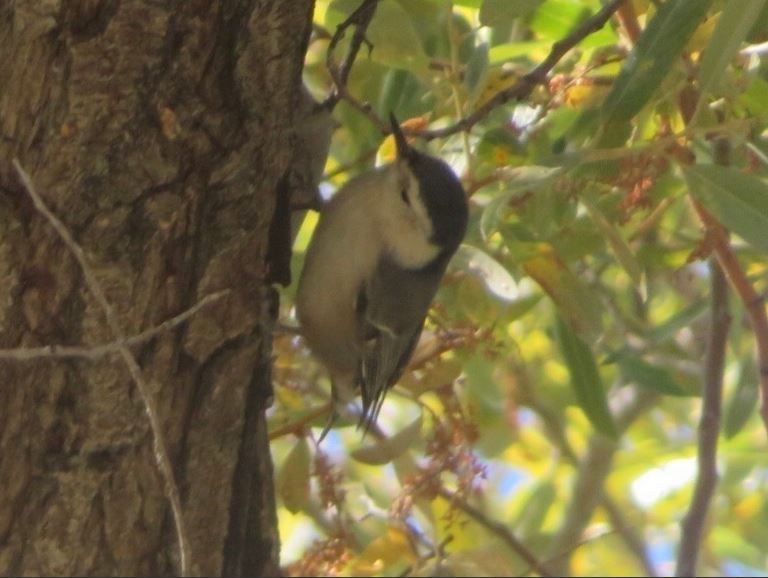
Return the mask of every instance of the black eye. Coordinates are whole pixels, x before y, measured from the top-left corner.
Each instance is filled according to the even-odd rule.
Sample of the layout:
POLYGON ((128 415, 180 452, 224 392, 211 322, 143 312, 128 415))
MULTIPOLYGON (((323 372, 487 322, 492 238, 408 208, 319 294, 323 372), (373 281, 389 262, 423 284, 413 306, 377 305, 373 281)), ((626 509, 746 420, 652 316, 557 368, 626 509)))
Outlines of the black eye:
POLYGON ((410 206, 410 201, 408 196, 407 191, 404 187, 402 190, 401 188, 401 198, 406 204, 410 206))

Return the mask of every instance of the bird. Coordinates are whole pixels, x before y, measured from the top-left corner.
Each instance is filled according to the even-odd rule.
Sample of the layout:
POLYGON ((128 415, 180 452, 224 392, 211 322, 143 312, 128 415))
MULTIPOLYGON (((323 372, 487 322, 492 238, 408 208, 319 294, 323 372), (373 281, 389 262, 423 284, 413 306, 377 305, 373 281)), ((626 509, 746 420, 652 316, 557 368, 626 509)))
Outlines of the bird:
POLYGON ((321 208, 318 222, 307 249, 297 289, 296 312, 303 336, 310 349, 330 373, 334 411, 320 438, 324 438, 338 416, 340 408, 349 405, 359 392, 363 401, 359 425, 367 432, 376 421, 387 392, 398 381, 408 364, 422 332, 428 311, 449 262, 465 237, 468 221, 467 197, 458 177, 446 162, 416 149, 408 143, 394 114, 390 114, 391 131, 396 144, 396 159, 389 164, 368 170, 351 179, 321 208))

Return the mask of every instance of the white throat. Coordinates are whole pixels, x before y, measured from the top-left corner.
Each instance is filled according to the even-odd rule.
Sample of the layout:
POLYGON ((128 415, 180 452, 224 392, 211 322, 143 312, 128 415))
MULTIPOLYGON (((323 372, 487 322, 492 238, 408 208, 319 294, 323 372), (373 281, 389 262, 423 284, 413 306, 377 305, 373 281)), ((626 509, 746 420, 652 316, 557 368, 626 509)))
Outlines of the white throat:
POLYGON ((440 253, 440 247, 430 242, 433 232, 433 226, 427 209, 422 199, 419 184, 412 174, 399 163, 395 163, 389 177, 397 181, 391 183, 386 201, 382 205, 381 228, 384 244, 390 255, 399 265, 408 268, 420 268, 430 263, 440 253), (407 202, 402 198, 404 193, 407 197, 407 202))

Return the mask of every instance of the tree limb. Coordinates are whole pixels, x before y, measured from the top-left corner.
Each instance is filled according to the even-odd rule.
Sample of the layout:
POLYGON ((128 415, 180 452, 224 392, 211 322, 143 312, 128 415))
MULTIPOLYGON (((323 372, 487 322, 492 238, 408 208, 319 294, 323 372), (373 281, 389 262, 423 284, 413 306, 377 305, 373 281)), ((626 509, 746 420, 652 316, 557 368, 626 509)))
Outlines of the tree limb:
POLYGON ((131 347, 148 341, 159 334, 169 331, 182 324, 205 307, 219 300, 229 294, 230 290, 223 290, 206 296, 193 306, 175 317, 169 319, 157 326, 144 331, 136 335, 101 345, 85 346, 50 345, 39 347, 26 347, 7 349, 0 349, 0 360, 28 361, 43 358, 53 359, 72 358, 80 358, 95 360, 114 353, 119 353, 122 347, 131 347))
POLYGON ((712 298, 709 333, 706 357, 706 372, 704 378, 702 397, 702 406, 698 432, 698 474, 693 497, 687 513, 681 524, 681 539, 675 576, 695 576, 698 556, 704 532, 704 527, 712 498, 718 481, 717 464, 717 450, 721 415, 723 380, 727 339, 731 319, 728 309, 728 291, 727 282, 721 268, 713 258, 710 263, 712 298))
POLYGON ((761 394, 760 416, 768 433, 768 318, 766 314, 764 298, 759 295, 751 284, 733 251, 728 239, 727 233, 723 227, 697 200, 689 197, 691 203, 698 215, 705 229, 711 243, 712 249, 728 279, 743 303, 750 320, 755 336, 759 370, 759 378, 761 394))
MULTIPOLYGON (((615 531, 624 541, 630 552, 634 554, 638 562, 643 568, 646 576, 654 578, 657 574, 648 554, 648 548, 643 539, 627 520, 625 513, 619 504, 607 492, 602 491, 601 503, 615 531)), ((544 425, 546 431, 551 438, 554 444, 569 463, 578 468, 579 464, 579 459, 575 451, 566 437, 560 418, 548 407, 540 403, 531 389, 527 387, 525 393, 526 397, 525 404, 538 414, 544 425)), ((526 384, 528 379, 523 376, 521 383, 526 384)), ((558 556, 564 556, 561 552, 558 556)))
MULTIPOLYGON (((568 576, 568 555, 572 550, 572 546, 579 542, 582 533, 589 522, 595 510, 604 498, 604 483, 611 470, 613 457, 617 449, 616 443, 600 434, 594 434, 590 440, 588 448, 579 465, 570 503, 567 508, 563 522, 559 530, 550 544, 548 559, 553 560, 546 565, 551 574, 557 576, 568 576)), ((612 404, 616 423, 621 433, 627 429, 642 413, 652 406, 658 396, 652 392, 635 388, 625 388, 626 395, 612 404)))
POLYGON ((438 491, 439 495, 450 502, 503 541, 528 564, 536 572, 543 577, 553 576, 547 570, 544 565, 504 524, 488 517, 485 513, 470 504, 462 498, 444 487, 441 486, 438 491))

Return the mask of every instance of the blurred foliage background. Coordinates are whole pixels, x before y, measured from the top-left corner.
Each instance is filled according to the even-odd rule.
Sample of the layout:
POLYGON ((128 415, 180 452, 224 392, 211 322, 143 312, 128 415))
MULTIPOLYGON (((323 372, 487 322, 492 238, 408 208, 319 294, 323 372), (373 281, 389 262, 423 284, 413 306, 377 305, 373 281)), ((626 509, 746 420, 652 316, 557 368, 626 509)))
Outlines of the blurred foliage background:
MULTIPOLYGON (((408 372, 387 398, 376 429, 367 435, 341 420, 318 448, 316 439, 328 416, 329 379, 295 334, 285 330, 275 340, 275 404, 270 415, 284 565, 292 575, 669 575, 675 571, 682 537, 700 531, 704 539, 692 542, 701 575, 768 575, 767 431, 760 417, 760 355, 768 344, 755 323, 763 316, 768 262, 768 7, 765 0, 635 0, 621 3, 605 25, 577 42, 523 101, 497 105, 469 130, 414 143, 451 163, 471 197, 471 228, 445 279, 408 372), (697 481, 698 442, 721 475, 712 500, 692 507, 704 519, 681 532, 697 481), (728 263, 729 291, 726 295, 715 258, 728 263), (712 416, 700 429, 704 386, 712 416)), ((597 0, 380 0, 360 51, 346 86, 351 96, 370 107, 365 115, 342 98, 332 113, 337 122, 322 190, 330 195, 350 177, 392 157, 392 146, 369 116, 387 117, 391 110, 412 130, 441 129, 467 117, 543 62, 552 48, 605 7, 597 0)), ((317 0, 303 81, 319 101, 333 90, 325 58, 331 37, 362 0, 317 0)), ((296 280, 317 215, 308 212, 296 239, 293 266, 296 280)), ((293 326, 293 285, 283 292, 281 320, 293 326)), ((340 61, 353 29, 337 47, 340 61)))

